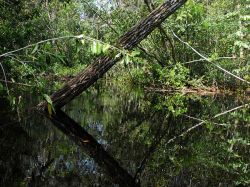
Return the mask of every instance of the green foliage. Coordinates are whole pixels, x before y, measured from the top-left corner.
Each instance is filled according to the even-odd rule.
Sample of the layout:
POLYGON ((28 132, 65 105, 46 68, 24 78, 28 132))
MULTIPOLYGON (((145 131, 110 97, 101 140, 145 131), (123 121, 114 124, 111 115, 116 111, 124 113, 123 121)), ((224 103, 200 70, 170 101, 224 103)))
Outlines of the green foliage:
MULTIPOLYGON (((249 66, 247 52, 249 48, 249 43, 246 39, 248 30, 248 12, 245 3, 240 1, 230 3, 226 0, 220 1, 203 2, 195 0, 190 0, 176 13, 169 18, 167 24, 161 24, 165 33, 156 29, 149 37, 141 42, 141 46, 144 50, 139 48, 134 51, 126 51, 112 46, 119 37, 140 20, 148 14, 148 7, 143 3, 136 3, 132 1, 122 1, 118 3, 101 4, 102 8, 93 1, 84 2, 78 1, 65 1, 53 0, 48 3, 25 1, 20 2, 2 3, 0 16, 1 20, 0 46, 0 54, 9 51, 50 38, 55 38, 59 36, 76 36, 80 34, 87 37, 79 38, 67 38, 36 45, 3 58, 3 64, 7 74, 7 78, 29 83, 42 81, 45 75, 55 75, 68 74, 66 68, 79 71, 78 67, 84 67, 92 62, 93 57, 104 55, 110 55, 111 50, 114 57, 118 54, 123 55, 120 72, 129 72, 133 83, 152 84, 168 87, 184 87, 190 79, 203 77, 203 84, 212 85, 216 82, 218 86, 237 87, 242 84, 231 77, 226 75, 205 62, 196 62, 188 64, 181 64, 200 58, 189 48, 178 41, 172 35, 172 30, 182 39, 215 62, 220 64, 224 68, 249 81, 249 66), (219 60, 223 57, 235 55, 236 59, 219 60), (12 25, 20 25, 16 28, 12 25), (237 58, 242 54, 243 58, 237 58)), ((163 1, 157 0, 152 3, 156 6, 160 5, 163 1)))
POLYGON ((137 80, 139 83, 144 84, 157 84, 165 87, 172 88, 179 88, 183 87, 187 83, 189 74, 189 69, 179 63, 175 64, 170 66, 171 67, 166 67, 162 68, 160 65, 156 64, 150 65, 149 67, 145 66, 141 67, 143 68, 138 68, 134 69, 131 73, 135 83, 137 80))
MULTIPOLYGON (((172 182, 183 178, 188 179, 195 184, 215 186, 227 184, 249 186, 249 125, 250 121, 249 108, 235 112, 215 120, 213 116, 220 113, 222 109, 232 108, 238 101, 228 98, 227 104, 221 101, 219 97, 190 98, 182 94, 158 95, 145 94, 141 91, 135 92, 128 86, 129 82, 143 86, 171 90, 181 89, 186 86, 201 87, 205 84, 209 85, 233 88, 242 86, 242 83, 223 73, 210 64, 204 61, 187 63, 201 58, 188 47, 180 42, 173 36, 172 31, 182 39, 217 64, 238 76, 250 81, 249 44, 247 39, 249 20, 247 3, 243 0, 239 1, 218 0, 206 1, 190 0, 161 26, 164 31, 157 29, 138 45, 134 51, 127 51, 116 47, 118 37, 126 32, 141 19, 145 18, 149 11, 145 4, 130 0, 123 0, 100 7, 96 1, 63 1, 59 0, 43 1, 7 1, 0 2, 0 54, 10 51, 51 38, 66 37, 59 40, 53 40, 29 47, 1 58, 8 80, 34 85, 36 92, 45 93, 44 98, 48 104, 48 111, 50 116, 55 112, 52 101, 49 95, 51 84, 57 88, 62 85, 57 80, 64 82, 85 68, 98 56, 109 55, 113 57, 122 58, 114 70, 107 75, 103 84, 98 83, 94 86, 104 88, 101 91, 92 87, 92 91, 83 94, 84 98, 72 101, 71 107, 65 109, 75 119, 80 122, 101 142, 108 148, 108 152, 121 160, 124 166, 129 166, 132 174, 138 164, 145 156, 149 147, 154 144, 159 137, 163 137, 148 164, 141 181, 147 183, 145 186, 177 186, 172 182), (193 115, 197 118, 205 121, 204 125, 171 143, 167 142, 172 138, 179 135, 199 122, 184 118, 182 114, 193 115), (113 78, 122 76, 115 88, 111 86, 113 78), (175 121, 167 121, 170 115, 175 117, 175 121), (220 59, 220 57, 236 57, 233 59, 220 59), (78 115, 83 109, 86 115, 78 115)), ((78 149, 65 141, 65 137, 60 134, 60 138, 49 138, 59 136, 50 129, 43 141, 39 139, 44 129, 44 126, 36 132, 35 142, 43 142, 40 148, 44 149, 48 142, 57 141, 57 149, 53 149, 53 155, 57 160, 55 164, 49 168, 46 177, 50 177, 51 173, 63 179, 84 171, 78 164, 77 159, 83 158, 78 149), (68 158, 60 159, 67 154, 68 158), (65 162, 63 166, 61 160, 65 162)), ((7 96, 4 82, 0 82, 0 93, 6 97, 11 111, 17 111, 20 102, 18 92, 20 88, 9 86, 15 94, 7 96)), ((24 159, 26 164, 26 155, 22 157, 18 153, 18 159, 5 159, 9 161, 24 159)), ((155 7, 166 1, 160 0, 152 1, 155 7)), ((27 129, 28 138, 32 137, 31 129, 27 129)), ((190 186, 189 180, 187 184, 178 186, 190 186)), ((33 129, 40 125, 36 122, 33 129)), ((21 128, 18 135, 25 130, 21 128)), ((1 117, 7 116, 1 113, 1 117)))
POLYGON ((53 103, 49 95, 45 94, 43 94, 43 96, 47 103, 47 108, 49 116, 51 117, 52 114, 56 112, 54 107, 53 104, 53 103))
POLYGON ((160 83, 169 87, 183 87, 188 79, 189 71, 189 69, 188 69, 184 66, 179 63, 177 63, 172 66, 174 67, 168 68, 170 67, 163 68, 158 70, 159 77, 159 81, 162 82, 160 83))
POLYGON ((159 111, 163 110, 164 111, 169 111, 174 116, 178 116, 186 112, 187 110, 186 104, 186 100, 187 98, 182 94, 177 93, 177 94, 167 96, 163 97, 159 97, 158 99, 159 99, 157 103, 154 108, 159 111))

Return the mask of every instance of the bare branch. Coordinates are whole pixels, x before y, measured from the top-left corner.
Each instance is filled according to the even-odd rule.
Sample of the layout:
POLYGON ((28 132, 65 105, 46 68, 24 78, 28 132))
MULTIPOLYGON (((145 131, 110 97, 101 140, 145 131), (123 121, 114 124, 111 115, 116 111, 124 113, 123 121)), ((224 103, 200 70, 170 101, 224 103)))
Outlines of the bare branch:
MULTIPOLYGON (((201 122, 197 124, 186 130, 179 135, 177 136, 172 137, 174 138, 169 139, 165 145, 171 144, 170 143, 175 141, 177 138, 181 138, 182 137, 188 133, 192 131, 206 123, 207 121, 200 119, 188 116, 188 117, 199 121, 201 122)), ((157 142, 157 145, 156 143, 154 149, 150 154, 150 155, 143 159, 137 172, 136 171, 136 176, 137 176, 145 169, 145 165, 146 165, 150 158, 156 150, 157 146, 159 146, 160 142, 157 142)), ((249 103, 231 109, 215 115, 211 118, 213 119, 217 118, 221 116, 237 110, 250 106, 250 103, 249 103)), ((159 141, 163 139, 162 138, 165 136, 162 136, 159 141)), ((218 125, 225 126, 221 124, 220 124, 218 125)), ((186 114, 185 116, 187 117, 186 114)))
MULTIPOLYGON (((179 135, 174 137, 169 140, 168 140, 167 144, 171 143, 172 142, 177 139, 177 138, 182 137, 193 130, 201 126, 207 122, 204 120, 200 120, 201 122, 193 126, 185 131, 179 135)), ((250 103, 246 104, 245 104, 231 109, 215 115, 215 116, 212 117, 212 119, 213 119, 217 118, 221 116, 237 110, 250 106, 250 103)))
POLYGON ((15 53, 21 51, 25 49, 27 49, 31 47, 33 47, 40 44, 45 43, 49 41, 53 41, 67 38, 76 38, 76 36, 65 36, 61 37, 54 38, 43 40, 33 44, 28 45, 24 47, 11 51, 1 54, 0 57, 8 56, 9 55, 13 53, 15 53))
MULTIPOLYGON (((43 40, 33 44, 28 45, 24 47, 11 51, 5 53, 0 55, 0 57, 2 57, 9 56, 9 55, 23 50, 26 49, 33 47, 40 44, 45 43, 49 41, 54 41, 64 39, 74 39, 72 38, 79 39, 85 39, 91 41, 96 41, 103 44, 108 44, 102 41, 85 35, 81 34, 82 35, 70 36, 65 36, 54 38, 43 40)), ((115 46, 109 44, 110 46, 110 48, 116 49, 123 52, 124 51, 120 49, 115 46)))
POLYGON ((23 83, 19 83, 6 80, 4 80, 0 79, 0 82, 11 83, 9 84, 14 84, 22 86, 31 87, 35 87, 32 85, 23 83))
POLYGON ((239 80, 248 84, 250 84, 250 82, 232 73, 218 65, 213 63, 210 59, 206 57, 199 52, 189 44, 186 42, 182 40, 171 30, 174 36, 175 37, 181 42, 188 46, 190 48, 197 54, 205 60, 203 61, 206 61, 210 63, 216 67, 220 70, 234 77, 239 80))
MULTIPOLYGON (((206 61, 207 60, 202 58, 200 59, 194 60, 182 63, 183 64, 190 64, 196 62, 206 61)), ((235 57, 219 57, 213 60, 214 61, 226 59, 238 59, 235 57)))
POLYGON ((6 74, 3 66, 1 62, 0 61, 0 65, 4 76, 6 88, 7 89, 7 93, 9 96, 9 91, 7 81, 6 74))

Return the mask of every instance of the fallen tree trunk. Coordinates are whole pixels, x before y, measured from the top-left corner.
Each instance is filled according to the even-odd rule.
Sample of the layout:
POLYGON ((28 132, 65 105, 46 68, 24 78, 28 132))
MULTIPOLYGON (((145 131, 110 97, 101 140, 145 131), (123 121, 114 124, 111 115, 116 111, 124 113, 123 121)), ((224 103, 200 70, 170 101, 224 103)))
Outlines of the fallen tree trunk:
MULTIPOLYGON (((83 72, 80 73, 74 78, 64 85, 62 89, 59 90, 52 94, 51 99, 55 108, 58 109, 62 107, 84 91, 85 90, 94 83, 101 77, 115 64, 119 61, 122 57, 113 58, 108 56, 104 57, 97 58, 97 60, 86 68, 83 72)), ((133 48, 138 44, 145 38, 157 27, 168 17, 184 4, 188 0, 166 0, 161 6, 157 8, 152 12, 151 12, 147 18, 143 20, 137 25, 131 28, 131 30, 129 31, 120 38, 117 43, 116 46, 123 48, 127 50, 131 50, 133 48)), ((37 107, 38 110, 43 111, 47 110, 47 103, 42 101, 37 107)))

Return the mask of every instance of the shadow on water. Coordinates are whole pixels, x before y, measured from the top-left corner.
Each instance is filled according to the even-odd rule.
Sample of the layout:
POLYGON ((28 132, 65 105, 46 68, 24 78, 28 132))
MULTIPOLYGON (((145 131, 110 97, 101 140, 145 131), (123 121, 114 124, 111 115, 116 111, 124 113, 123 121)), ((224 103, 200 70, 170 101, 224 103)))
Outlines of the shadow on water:
POLYGON ((119 186, 135 186, 140 180, 141 186, 227 186, 248 185, 250 180, 249 155, 250 151, 249 147, 250 143, 249 128, 250 121, 249 108, 245 108, 223 115, 218 118, 212 118, 217 114, 247 103, 249 99, 230 96, 188 96, 180 94, 167 95, 147 94, 142 91, 128 88, 111 85, 98 84, 95 88, 90 89, 68 105, 54 117, 54 125, 43 117, 26 109, 35 105, 41 99, 30 93, 23 94, 22 106, 12 108, 7 99, 1 98, 0 103, 4 108, 0 110, 0 186, 119 186), (200 122, 200 120, 204 120, 205 124, 182 136, 178 136, 200 122), (170 142, 173 137, 179 137, 170 142))

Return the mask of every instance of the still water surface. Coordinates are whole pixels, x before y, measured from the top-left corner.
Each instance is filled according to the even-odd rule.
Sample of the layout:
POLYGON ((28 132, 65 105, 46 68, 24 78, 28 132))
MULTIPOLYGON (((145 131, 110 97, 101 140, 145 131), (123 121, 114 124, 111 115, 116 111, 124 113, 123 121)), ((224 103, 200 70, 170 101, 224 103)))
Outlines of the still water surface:
MULTIPOLYGON (((215 95, 211 96, 183 95, 179 93, 166 95, 147 93, 139 89, 103 84, 97 85, 84 93, 65 107, 64 112, 77 122, 90 134, 96 139, 114 160, 132 176, 136 176, 136 182, 140 181, 141 186, 225 186, 250 185, 250 139, 249 135, 250 117, 249 108, 245 107, 217 117, 212 118, 218 114, 249 102, 249 98, 242 96, 215 95), (202 121, 206 119, 206 123, 202 124, 182 136, 178 136, 202 121)), ((36 105, 41 99, 30 91, 21 93, 22 97, 19 106, 11 106, 6 98, 0 97, 0 186, 118 186, 106 171, 80 147, 73 142, 65 133, 44 117, 29 110, 29 108, 36 105)), ((84 143, 88 144, 87 139, 84 143)))

